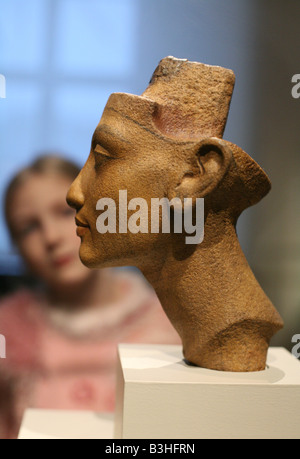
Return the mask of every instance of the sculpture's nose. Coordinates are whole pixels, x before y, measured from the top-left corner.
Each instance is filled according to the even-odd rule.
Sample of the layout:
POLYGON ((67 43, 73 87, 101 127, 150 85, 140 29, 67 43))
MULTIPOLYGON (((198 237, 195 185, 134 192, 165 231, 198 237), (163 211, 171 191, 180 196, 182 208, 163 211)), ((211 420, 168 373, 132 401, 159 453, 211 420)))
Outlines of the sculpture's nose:
POLYGON ((77 212, 83 207, 84 203, 84 195, 82 189, 81 178, 81 174, 79 174, 79 175, 73 183, 70 188, 67 195, 67 202, 69 206, 77 210, 77 212))

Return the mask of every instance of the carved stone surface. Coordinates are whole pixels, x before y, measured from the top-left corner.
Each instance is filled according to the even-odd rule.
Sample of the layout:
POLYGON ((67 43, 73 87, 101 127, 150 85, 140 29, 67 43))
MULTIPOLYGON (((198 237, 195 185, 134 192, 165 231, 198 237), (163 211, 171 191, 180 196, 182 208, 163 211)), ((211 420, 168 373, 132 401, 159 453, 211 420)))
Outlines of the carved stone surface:
MULTIPOLYGON (((82 240, 80 254, 82 262, 88 267, 97 268, 112 266, 137 266, 155 289, 167 315, 182 339, 184 357, 190 363, 206 368, 227 371, 259 371, 265 368, 267 351, 271 337, 283 326, 282 319, 259 285, 247 262, 239 244, 235 230, 238 217, 244 209, 259 202, 270 190, 270 181, 265 173, 252 158, 236 145, 222 139, 228 114, 235 78, 231 70, 168 57, 161 61, 153 76, 149 86, 141 96, 117 93, 110 96, 99 124, 94 134, 89 159, 68 193, 68 203, 77 210, 78 233, 82 240), (204 198, 205 208, 204 240, 201 244, 187 245, 185 233, 122 232, 99 234, 96 224, 100 211, 96 209, 99 198, 109 198, 119 205, 119 190, 127 190, 128 201, 139 196, 150 204, 152 198, 184 199, 191 198, 194 206, 197 198, 204 198)), ((120 215, 116 220, 119 229, 120 215)))

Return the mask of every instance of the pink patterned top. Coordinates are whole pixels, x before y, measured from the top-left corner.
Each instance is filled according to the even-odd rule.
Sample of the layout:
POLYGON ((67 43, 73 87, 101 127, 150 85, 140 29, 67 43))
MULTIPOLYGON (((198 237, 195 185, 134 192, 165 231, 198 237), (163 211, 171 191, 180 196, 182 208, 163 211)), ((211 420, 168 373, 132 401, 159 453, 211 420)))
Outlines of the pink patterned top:
POLYGON ((16 438, 25 408, 93 410, 100 412, 114 411, 115 385, 115 373, 118 343, 179 344, 180 339, 167 318, 155 294, 140 277, 130 272, 118 272, 118 285, 122 292, 122 301, 97 308, 75 313, 50 309, 42 297, 29 291, 21 291, 9 297, 0 304, 0 333, 6 337, 6 359, 0 359, 0 438, 16 438))

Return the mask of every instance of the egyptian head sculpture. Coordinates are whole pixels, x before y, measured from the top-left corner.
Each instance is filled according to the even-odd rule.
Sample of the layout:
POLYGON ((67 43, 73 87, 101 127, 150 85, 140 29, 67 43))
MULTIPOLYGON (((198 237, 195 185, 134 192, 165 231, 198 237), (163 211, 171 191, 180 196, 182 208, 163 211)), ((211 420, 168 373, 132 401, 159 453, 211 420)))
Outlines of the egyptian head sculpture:
MULTIPOLYGON (((264 370, 270 339, 283 325, 280 316, 258 283, 245 258, 237 238, 236 223, 243 210, 259 202, 270 191, 270 182, 266 174, 254 160, 239 147, 223 139, 235 78, 231 70, 169 57, 162 60, 154 73, 149 86, 141 96, 119 93, 111 94, 93 137, 90 155, 84 167, 68 193, 68 203, 77 210, 76 220, 81 241, 80 256, 83 263, 90 268, 99 268, 119 266, 137 266, 153 286, 168 317, 182 339, 184 357, 187 363, 214 370, 243 372, 264 370), (152 231, 145 219, 151 220, 151 201, 165 199, 171 201, 187 203, 194 223, 198 200, 204 202, 203 220, 204 237, 187 244, 187 232, 183 226, 181 231, 164 231, 161 214, 157 231, 152 231), (120 209, 120 200, 125 198, 131 205, 116 216, 112 231, 98 231, 97 222, 112 202, 120 209), (146 206, 139 214, 139 228, 128 230, 127 222, 137 210, 137 198, 142 198, 146 206), (108 206, 99 206, 99 199, 108 206)), ((170 206, 169 218, 173 225, 177 209, 170 206)))

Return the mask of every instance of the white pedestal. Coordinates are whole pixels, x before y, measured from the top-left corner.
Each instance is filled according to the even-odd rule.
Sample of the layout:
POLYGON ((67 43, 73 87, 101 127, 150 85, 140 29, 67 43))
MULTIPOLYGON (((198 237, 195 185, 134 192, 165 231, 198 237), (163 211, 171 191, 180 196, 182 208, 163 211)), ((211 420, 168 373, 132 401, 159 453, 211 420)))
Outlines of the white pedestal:
POLYGON ((120 439, 192 439, 207 438, 211 439, 268 438, 300 438, 300 362, 283 348, 270 348, 268 356, 266 371, 251 373, 228 373, 187 366, 182 359, 182 346, 119 345, 119 358, 115 438, 120 439))
POLYGON ((25 412, 25 414, 18 438, 22 440, 27 439, 113 439, 114 422, 114 418, 113 414, 99 414, 87 411, 62 411, 50 410, 30 409, 25 412))

